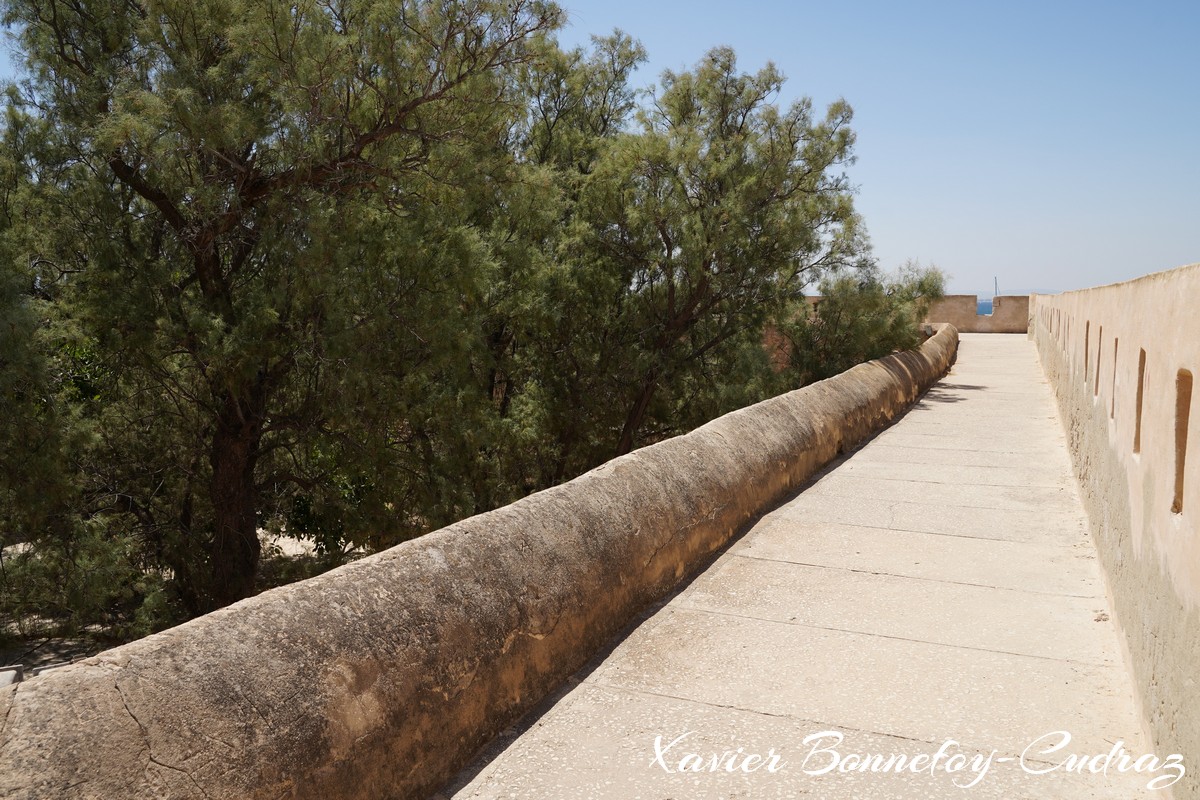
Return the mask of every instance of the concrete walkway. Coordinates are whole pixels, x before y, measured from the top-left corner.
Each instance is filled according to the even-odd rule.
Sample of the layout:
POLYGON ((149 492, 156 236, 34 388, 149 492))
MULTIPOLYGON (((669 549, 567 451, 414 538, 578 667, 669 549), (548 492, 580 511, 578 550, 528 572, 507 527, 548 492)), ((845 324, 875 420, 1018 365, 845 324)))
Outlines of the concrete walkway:
POLYGON ((1145 796, 1150 775, 1131 773, 1052 770, 1069 756, 1105 756, 1120 742, 1135 756, 1146 753, 1126 672, 1052 398, 1031 343, 1022 335, 966 335, 954 370, 903 418, 761 521, 679 594, 650 616, 542 710, 496 742, 442 797, 568 800, 579 798, 926 798, 1131 798, 1145 796), (876 768, 891 754, 922 771, 857 771, 855 758, 877 756, 876 768), (1062 741, 1057 731, 1069 731, 1072 741, 1056 753, 1040 752, 1062 741))

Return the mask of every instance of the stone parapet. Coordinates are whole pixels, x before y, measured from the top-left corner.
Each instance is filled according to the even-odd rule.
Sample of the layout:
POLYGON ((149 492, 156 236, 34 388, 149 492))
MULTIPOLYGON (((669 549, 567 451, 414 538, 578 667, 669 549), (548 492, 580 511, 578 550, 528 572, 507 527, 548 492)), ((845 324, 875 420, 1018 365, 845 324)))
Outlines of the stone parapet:
POLYGON ((424 796, 455 774, 490 738, 563 682, 648 605, 668 593, 754 518, 803 484, 816 470, 893 419, 946 371, 956 354, 957 332, 948 324, 919 348, 858 366, 842 374, 719 418, 688 434, 635 451, 565 483, 309 580, 276 589, 174 628, 0 690, 0 796, 7 798, 262 798, 399 798, 424 796))
POLYGON ((1193 391, 1193 377, 1200 369, 1200 265, 1192 265, 1123 283, 1061 294, 1032 296, 1030 336, 1036 341, 1045 372, 1057 396, 1075 469, 1128 654, 1142 710, 1157 752, 1182 754, 1189 774, 1174 787, 1175 797, 1200 798, 1200 682, 1200 401, 1200 394, 1193 391))

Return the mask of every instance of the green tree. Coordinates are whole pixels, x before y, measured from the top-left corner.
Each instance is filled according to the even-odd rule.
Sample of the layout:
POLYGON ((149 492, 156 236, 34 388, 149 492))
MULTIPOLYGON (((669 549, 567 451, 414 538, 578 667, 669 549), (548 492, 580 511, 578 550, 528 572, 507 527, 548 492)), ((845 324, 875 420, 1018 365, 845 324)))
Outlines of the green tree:
POLYGON ((329 2, 258 0, 164 0, 157 2, 6 0, 5 19, 15 29, 29 70, 19 105, 41 128, 21 156, 35 169, 29 187, 43 229, 27 238, 20 256, 39 266, 32 278, 49 291, 66 338, 57 358, 86 364, 98 375, 90 396, 76 399, 97 437, 79 468, 90 503, 84 514, 126 518, 172 570, 191 613, 234 601, 252 592, 259 558, 258 527, 272 510, 340 537, 351 522, 343 512, 373 496, 375 508, 397 505, 372 469, 400 450, 438 459, 418 410, 372 395, 435 379, 456 362, 454 326, 462 291, 487 264, 476 237, 437 205, 455 203, 469 136, 503 127, 510 108, 507 72, 530 57, 529 41, 559 23, 558 8, 539 1, 336 0, 329 2), (386 435, 364 452, 364 426, 386 435))
POLYGON ((944 295, 945 276, 936 266, 922 267, 918 262, 906 262, 895 275, 885 275, 872 264, 853 271, 843 271, 827 276, 820 282, 815 311, 797 314, 781 327, 788 344, 790 371, 800 385, 832 376, 862 362, 919 345, 921 340, 920 326, 932 303, 944 295))
POLYGON ((495 400, 503 437, 496 461, 502 474, 520 476, 518 484, 508 487, 507 498, 556 483, 599 463, 612 450, 598 413, 613 395, 611 359, 620 358, 610 324, 602 315, 608 298, 618 298, 628 287, 613 284, 615 276, 567 249, 578 234, 592 223, 579 217, 580 200, 601 152, 629 127, 638 105, 631 77, 646 57, 643 47, 619 30, 607 37, 594 37, 590 51, 579 47, 565 53, 551 41, 519 75, 527 111, 514 127, 505 146, 514 155, 519 179, 506 185, 521 189, 513 201, 500 206, 491 226, 505 272, 491 293, 488 338, 493 371, 485 389, 495 400))
POLYGON ((561 281, 576 285, 575 296, 587 304, 567 321, 577 330, 565 350, 593 384, 566 390, 592 412, 588 422, 603 450, 589 453, 593 463, 659 437, 680 432, 735 404, 755 399, 753 375, 768 369, 761 345, 765 323, 784 315, 805 284, 822 270, 857 260, 864 247, 848 184, 840 168, 851 160, 850 107, 838 101, 817 121, 806 98, 782 110, 773 102, 785 79, 771 65, 754 74, 740 73, 731 50, 720 48, 709 52, 694 71, 664 74, 661 92, 638 113, 636 128, 607 140, 582 182, 567 235, 558 252, 558 269, 569 272, 561 281))
POLYGON ((799 100, 784 112, 769 101, 782 89, 783 76, 770 66, 753 75, 739 73, 731 49, 712 50, 693 73, 665 74, 661 96, 641 115, 642 133, 619 140, 599 166, 586 211, 600 222, 594 229, 601 254, 634 288, 627 313, 639 355, 615 453, 628 452, 637 440, 661 386, 673 388, 705 367, 707 354, 749 336, 759 342, 766 322, 780 314, 816 271, 849 261, 858 255, 857 223, 846 178, 836 169, 850 161, 853 135, 849 128, 851 109, 843 102, 834 103, 820 122, 813 121, 810 100, 799 100))
POLYGON ((351 546, 374 550, 562 481, 617 455, 858 360, 911 344, 930 283, 894 288, 873 271, 843 168, 852 158, 851 111, 842 101, 817 118, 808 99, 780 109, 781 75, 772 67, 743 74, 729 49, 712 50, 691 72, 669 73, 648 100, 631 83, 645 51, 620 31, 566 52, 545 35, 560 17, 550 4, 381 0, 287 4, 266 0, 134 1, 4 0, 27 58, 28 80, 10 96, 0 155, 0 412, 0 524, 7 539, 35 545, 15 559, 0 559, 1 611, 118 624, 127 636, 238 599, 256 589, 260 527, 309 538, 331 559, 351 546), (793 369, 778 370, 763 345, 771 326, 791 336, 793 369), (851 275, 826 284, 831 300, 809 321, 801 292, 822 275, 851 275))

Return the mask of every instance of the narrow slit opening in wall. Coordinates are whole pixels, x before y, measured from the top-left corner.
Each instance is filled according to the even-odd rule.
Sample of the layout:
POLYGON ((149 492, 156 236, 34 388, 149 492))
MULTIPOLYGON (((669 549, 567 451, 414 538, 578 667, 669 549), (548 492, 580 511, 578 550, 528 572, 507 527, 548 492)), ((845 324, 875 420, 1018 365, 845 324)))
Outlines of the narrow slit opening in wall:
POLYGON ((1171 511, 1178 514, 1182 513, 1187 440, 1193 382, 1192 372, 1182 368, 1178 373, 1176 384, 1177 392, 1175 422, 1175 475, 1174 498, 1171 511))
POLYGON ((1135 426, 1133 448, 1133 453, 1140 453, 1141 449, 1141 431, 1145 373, 1146 353, 1144 349, 1140 349, 1139 356, 1136 396, 1135 426))
POLYGON ((1097 358, 1095 364, 1094 393, 1094 397, 1098 397, 1098 392, 1100 379, 1101 365, 1102 342, 1103 336, 1103 328, 1101 325, 1098 330, 1097 349, 1097 358))
POLYGON ((1115 419, 1116 387, 1119 337, 1114 337, 1113 364, 1113 370, 1110 391, 1110 419, 1115 419))
POLYGON ((1090 339, 1090 321, 1085 322, 1084 360, 1084 365, 1085 381, 1089 375, 1090 339))

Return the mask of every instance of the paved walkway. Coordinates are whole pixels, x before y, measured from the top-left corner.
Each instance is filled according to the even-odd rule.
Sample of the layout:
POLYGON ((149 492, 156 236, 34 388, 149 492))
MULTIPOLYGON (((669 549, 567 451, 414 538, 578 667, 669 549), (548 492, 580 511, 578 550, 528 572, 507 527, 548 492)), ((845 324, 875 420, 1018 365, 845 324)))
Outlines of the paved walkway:
POLYGON ((648 618, 537 715, 501 739, 443 795, 456 798, 687 800, 694 798, 1130 798, 1146 796, 1147 775, 1050 771, 1068 755, 1105 756, 1119 740, 1135 755, 1145 752, 1122 656, 1070 467, 1061 426, 1033 346, 1024 336, 967 334, 952 372, 904 417, 761 521, 691 584, 648 618), (918 772, 850 771, 857 756, 933 757, 941 750, 938 768, 918 772), (1073 737, 1061 751, 1045 755, 1035 741, 1058 730, 1073 737), (707 771, 679 773, 680 762, 707 771))

